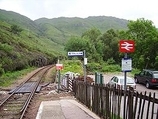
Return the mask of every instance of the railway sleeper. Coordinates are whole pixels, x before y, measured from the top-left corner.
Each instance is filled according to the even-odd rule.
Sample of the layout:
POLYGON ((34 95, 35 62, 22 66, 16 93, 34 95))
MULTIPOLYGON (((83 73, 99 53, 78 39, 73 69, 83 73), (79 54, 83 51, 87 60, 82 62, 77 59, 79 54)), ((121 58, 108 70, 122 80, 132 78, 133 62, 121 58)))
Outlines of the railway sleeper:
POLYGON ((1 110, 0 114, 16 114, 20 113, 20 110, 2 110, 4 111, 1 110))
POLYGON ((21 113, 18 111, 13 111, 9 110, 11 111, 3 111, 0 113, 0 117, 2 115, 19 115, 21 113))
POLYGON ((15 115, 11 115, 5 114, 7 115, 0 115, 0 119, 19 119, 21 116, 19 114, 15 115))
POLYGON ((15 100, 7 102, 9 104, 16 104, 23 103, 27 100, 18 100, 14 101, 15 100))
POLYGON ((22 107, 21 106, 17 107, 13 106, 14 107, 3 107, 3 110, 6 111, 20 111, 22 107))
POLYGON ((20 106, 24 105, 22 104, 24 103, 9 103, 4 106, 6 107, 11 107, 16 106, 14 107, 20 106))

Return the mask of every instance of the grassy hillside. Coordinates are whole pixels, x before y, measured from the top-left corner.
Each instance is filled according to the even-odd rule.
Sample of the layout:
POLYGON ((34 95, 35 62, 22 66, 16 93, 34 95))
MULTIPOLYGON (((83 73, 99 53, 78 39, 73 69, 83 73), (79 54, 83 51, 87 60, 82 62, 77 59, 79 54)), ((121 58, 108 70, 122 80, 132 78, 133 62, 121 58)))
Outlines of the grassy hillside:
POLYGON ((106 31, 110 29, 114 29, 118 30, 122 29, 120 30, 125 30, 127 29, 127 25, 128 21, 124 19, 121 19, 113 17, 101 16, 96 16, 98 17, 92 16, 94 17, 89 17, 85 19, 87 23, 88 21, 93 27, 101 29, 99 30, 104 33, 106 31))
POLYGON ((50 19, 44 18, 38 19, 34 21, 33 21, 27 17, 11 11, 7 11, 3 10, 0 9, 0 75, 6 72, 11 71, 20 70, 25 68, 28 66, 39 66, 47 64, 54 63, 57 59, 60 55, 60 57, 65 55, 64 46, 65 42, 72 36, 79 36, 86 31, 90 29, 95 27, 103 32, 111 28, 116 29, 126 29, 127 27, 127 20, 119 19, 118 18, 101 16, 97 17, 89 17, 84 19, 75 17, 76 18, 69 18, 63 17, 50 19))
POLYGON ((55 39, 52 39, 53 41, 58 43, 61 44, 65 43, 70 37, 71 36, 80 36, 86 31, 93 28, 97 28, 98 29, 103 33, 108 30, 112 28, 117 30, 123 30, 127 29, 127 25, 128 21, 126 20, 113 17, 99 16, 95 17, 81 18, 75 17, 71 18, 63 17, 55 18, 51 19, 43 18, 35 20, 35 21, 39 26, 44 33, 48 35, 47 36, 52 38, 53 37, 55 39), (56 31, 56 32, 53 31, 57 30, 56 31))
POLYGON ((37 24, 27 17, 11 11, 7 11, 3 10, 0 9, 0 21, 5 22, 9 24, 16 24, 25 30, 30 31, 35 34, 39 34, 41 33, 39 28, 37 24))
POLYGON ((62 55, 64 51, 64 49, 63 45, 58 44, 54 42, 53 42, 49 39, 42 33, 38 27, 35 22, 26 17, 19 14, 13 12, 9 12, 2 10, 0 10, 0 60, 0 74, 3 74, 4 72, 11 71, 20 70, 25 68, 31 65, 32 66, 41 66, 47 64, 52 63, 56 60, 58 56, 62 55), (17 32, 12 26, 17 26, 22 31, 17 32))

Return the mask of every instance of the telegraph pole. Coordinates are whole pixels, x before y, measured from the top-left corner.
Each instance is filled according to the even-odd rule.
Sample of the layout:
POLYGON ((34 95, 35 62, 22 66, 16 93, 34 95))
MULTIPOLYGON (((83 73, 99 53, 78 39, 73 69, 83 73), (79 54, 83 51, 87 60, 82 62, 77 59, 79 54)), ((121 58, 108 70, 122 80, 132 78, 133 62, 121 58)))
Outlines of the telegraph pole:
POLYGON ((86 68, 87 60, 86 55, 86 51, 84 49, 84 60, 83 64, 84 70, 84 82, 86 82, 86 68))

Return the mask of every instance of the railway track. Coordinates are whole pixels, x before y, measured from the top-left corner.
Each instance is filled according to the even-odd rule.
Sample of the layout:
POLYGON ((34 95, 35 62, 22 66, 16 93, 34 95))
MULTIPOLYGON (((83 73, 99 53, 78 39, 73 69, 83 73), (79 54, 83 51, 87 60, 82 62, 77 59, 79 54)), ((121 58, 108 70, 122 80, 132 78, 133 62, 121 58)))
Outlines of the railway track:
POLYGON ((38 89, 40 83, 42 79, 50 68, 54 67, 52 65, 50 66, 46 66, 41 68, 27 79, 26 81, 21 84, 16 88, 11 91, 10 90, 9 96, 4 99, 0 104, 0 119, 23 119, 24 115, 31 100, 38 89))

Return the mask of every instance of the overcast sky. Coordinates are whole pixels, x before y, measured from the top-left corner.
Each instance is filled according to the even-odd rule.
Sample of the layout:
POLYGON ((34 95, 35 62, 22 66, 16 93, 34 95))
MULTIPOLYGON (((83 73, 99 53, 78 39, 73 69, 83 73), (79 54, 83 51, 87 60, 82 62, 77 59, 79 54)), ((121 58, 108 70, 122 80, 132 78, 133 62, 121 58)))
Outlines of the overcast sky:
POLYGON ((85 18, 89 16, 112 16, 114 17, 121 18, 129 20, 136 20, 140 18, 144 18, 147 20, 151 20, 157 28, 158 26, 158 0, 0 0, 0 9, 2 9, 16 12, 28 17, 29 18, 33 20, 44 17, 48 18, 67 17, 78 17, 85 18))

